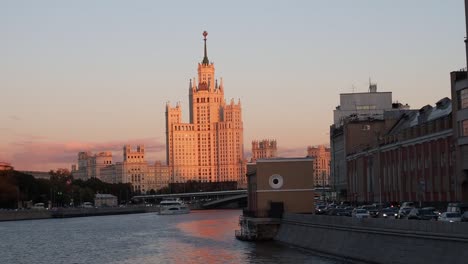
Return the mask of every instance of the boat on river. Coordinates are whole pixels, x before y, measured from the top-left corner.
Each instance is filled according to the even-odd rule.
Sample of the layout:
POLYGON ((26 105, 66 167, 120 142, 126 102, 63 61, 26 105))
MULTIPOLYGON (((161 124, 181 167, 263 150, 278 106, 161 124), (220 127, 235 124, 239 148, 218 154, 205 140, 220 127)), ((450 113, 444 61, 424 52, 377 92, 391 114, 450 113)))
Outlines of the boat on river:
POLYGON ((178 198, 176 199, 168 199, 161 201, 160 205, 159 206, 159 214, 162 215, 184 214, 186 214, 191 213, 189 208, 183 201, 178 198))

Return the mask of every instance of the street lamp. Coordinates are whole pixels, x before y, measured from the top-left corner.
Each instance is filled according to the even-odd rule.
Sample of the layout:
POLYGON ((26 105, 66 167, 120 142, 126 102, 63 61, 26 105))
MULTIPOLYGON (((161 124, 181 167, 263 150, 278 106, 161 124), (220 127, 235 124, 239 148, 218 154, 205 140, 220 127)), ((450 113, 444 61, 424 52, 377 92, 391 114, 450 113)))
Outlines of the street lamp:
POLYGON ((19 197, 20 195, 19 188, 20 187, 16 186, 16 197, 17 199, 16 208, 19 209, 20 198, 19 197))

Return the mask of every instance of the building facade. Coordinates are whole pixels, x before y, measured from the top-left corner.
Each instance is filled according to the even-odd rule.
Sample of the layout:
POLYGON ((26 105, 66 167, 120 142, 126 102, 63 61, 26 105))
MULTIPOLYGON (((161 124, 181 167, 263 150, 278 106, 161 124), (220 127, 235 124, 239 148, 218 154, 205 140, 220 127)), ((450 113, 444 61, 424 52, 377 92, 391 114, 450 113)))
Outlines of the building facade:
POLYGON ((468 81, 466 68, 463 70, 451 73, 451 90, 453 109, 452 107, 453 145, 455 149, 456 157, 455 178, 454 178, 456 189, 456 200, 468 201, 468 81))
POLYGON ((116 196, 109 194, 99 194, 99 193, 95 195, 94 204, 95 207, 113 207, 117 206, 117 204, 118 200, 116 196))
POLYGON ((321 187, 330 186, 330 160, 331 162, 330 153, 330 148, 323 145, 317 146, 311 146, 307 147, 307 156, 314 158, 314 184, 316 187, 321 186, 321 187))
POLYGON ((245 166, 243 144, 243 132, 242 111, 240 101, 236 103, 232 100, 227 104, 224 98, 224 85, 222 79, 218 82, 215 76, 215 69, 214 64, 210 62, 207 56, 206 37, 208 33, 204 32, 204 58, 198 65, 198 79, 190 80, 189 89, 189 111, 190 123, 182 123, 182 112, 180 103, 173 107, 166 105, 166 155, 171 177, 170 182, 184 182, 190 180, 205 182, 236 181, 241 185, 245 185, 245 166))
POLYGON ((72 174, 75 179, 79 179, 86 180, 92 178, 97 178, 103 181, 105 181, 104 177, 101 174, 101 170, 109 166, 112 166, 112 152, 101 152, 93 155, 91 152, 78 152, 78 169, 76 166, 72 166, 72 174))
MULTIPOLYGON (((427 105, 415 112, 410 111, 401 116, 397 123, 386 133, 379 137, 376 145, 372 145, 365 149, 359 149, 354 153, 344 154, 347 160, 348 190, 348 199, 358 201, 416 201, 437 203, 454 201, 468 202, 468 76, 466 68, 450 73, 452 99, 444 98, 437 102, 435 106, 427 105)), ((468 0, 465 0, 465 22, 468 36, 468 0)), ((468 43, 465 39, 466 57, 468 63, 468 43)))
POLYGON ((370 128, 379 122, 377 120, 384 120, 386 115, 393 118, 403 112, 409 110, 409 106, 398 103, 392 103, 392 92, 377 92, 377 85, 370 83, 368 92, 362 93, 348 93, 340 94, 340 104, 334 111, 334 122, 330 127, 330 154, 331 158, 330 177, 330 183, 336 194, 337 199, 347 199, 348 177, 346 159, 347 155, 353 152, 349 147, 358 146, 363 140, 366 141, 366 138, 362 138, 359 142, 354 139, 350 140, 350 133, 356 133, 361 137, 369 136, 369 132, 373 131, 371 137, 371 139, 376 137, 376 131, 370 128))
POLYGON ((347 117, 354 116, 360 119, 365 119, 369 118, 378 119, 383 119, 383 115, 384 111, 392 110, 392 92, 377 92, 377 84, 370 84, 368 92, 352 93, 346 93, 340 94, 340 104, 334 111, 334 125, 337 127, 341 126, 347 117))
POLYGON ((455 152, 451 146, 452 138, 452 106, 450 98, 445 98, 437 102, 435 107, 428 105, 417 111, 411 111, 403 114, 393 126, 365 148, 359 148, 353 153, 347 156, 348 186, 348 200, 360 202, 382 202, 405 201, 438 202, 446 202, 455 200, 454 178, 455 152))
POLYGON ((133 191, 139 193, 146 193, 153 189, 156 190, 156 183, 154 171, 154 166, 150 166, 146 160, 145 155, 145 149, 144 145, 137 145, 135 150, 132 149, 130 145, 125 145, 123 148, 123 162, 118 166, 121 166, 122 175, 121 178, 123 183, 131 183, 133 191))
POLYGON ((141 145, 137 145, 136 150, 132 150, 131 145, 125 145, 123 148, 123 162, 118 165, 122 166, 122 183, 132 183, 133 191, 146 192, 146 187, 144 183, 146 178, 148 174, 148 164, 145 159, 145 148, 141 145))
POLYGON ((168 166, 159 161, 156 161, 154 165, 155 185, 156 190, 169 186, 170 180, 171 180, 170 175, 170 171, 168 166))
POLYGON ((248 181, 248 209, 250 216, 255 217, 267 217, 276 211, 295 213, 312 213, 314 209, 314 159, 309 157, 304 158, 278 158, 258 160, 256 164, 249 164, 248 181))
POLYGON ((137 145, 135 150, 129 145, 123 146, 123 161, 112 164, 112 156, 111 152, 102 152, 95 155, 89 152, 80 152, 78 155, 78 168, 72 165, 72 174, 75 179, 81 179, 86 180, 92 178, 97 178, 103 182, 112 183, 131 183, 133 192, 142 193, 148 193, 152 190, 155 191, 167 186, 169 182, 169 170, 167 165, 157 162, 153 165, 148 164, 145 157, 145 149, 144 145, 137 145))
POLYGON ((275 140, 269 140, 263 139, 265 140, 256 140, 252 141, 252 155, 251 162, 254 162, 259 159, 265 159, 277 157, 277 141, 275 140))

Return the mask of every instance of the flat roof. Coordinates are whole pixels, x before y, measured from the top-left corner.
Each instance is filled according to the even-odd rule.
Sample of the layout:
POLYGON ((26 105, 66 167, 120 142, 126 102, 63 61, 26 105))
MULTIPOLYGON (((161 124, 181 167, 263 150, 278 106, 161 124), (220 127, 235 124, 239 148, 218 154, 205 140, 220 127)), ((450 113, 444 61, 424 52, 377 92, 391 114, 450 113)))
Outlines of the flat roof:
POLYGON ((289 157, 291 158, 285 157, 287 158, 279 158, 261 159, 257 160, 257 163, 262 162, 275 162, 292 161, 290 162, 297 161, 306 161, 310 160, 311 161, 315 159, 312 157, 289 157))
POLYGON ((378 94, 393 93, 391 92, 356 92, 352 93, 340 93, 340 95, 345 95, 360 94, 378 94))

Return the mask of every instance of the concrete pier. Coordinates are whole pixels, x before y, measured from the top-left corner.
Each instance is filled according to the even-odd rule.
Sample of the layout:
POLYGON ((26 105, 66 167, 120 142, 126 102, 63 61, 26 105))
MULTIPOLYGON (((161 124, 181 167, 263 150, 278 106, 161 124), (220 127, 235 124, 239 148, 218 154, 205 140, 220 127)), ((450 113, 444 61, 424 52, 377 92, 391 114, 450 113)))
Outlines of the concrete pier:
POLYGON ((465 264, 468 260, 468 223, 451 223, 432 221, 382 219, 363 219, 344 217, 308 215, 304 214, 290 214, 286 213, 281 221, 281 225, 276 236, 275 240, 321 253, 340 257, 352 260, 373 263, 404 263, 425 264, 438 263, 465 264))
POLYGON ((158 206, 146 207, 136 207, 125 207, 121 208, 117 207, 89 208, 61 208, 53 210, 36 210, 0 211, 0 221, 30 220, 40 219, 57 218, 79 217, 92 216, 108 215, 129 214, 141 213, 154 212, 158 212, 158 206))
POLYGON ((240 216, 239 220, 240 230, 236 230, 235 235, 237 239, 245 241, 262 241, 273 240, 277 233, 280 225, 280 219, 276 218, 260 218, 240 216))
POLYGON ((1 211, 0 214, 0 221, 6 221, 25 220, 44 219, 51 218, 51 213, 47 210, 19 210, 17 211, 12 210, 8 211, 1 211))

